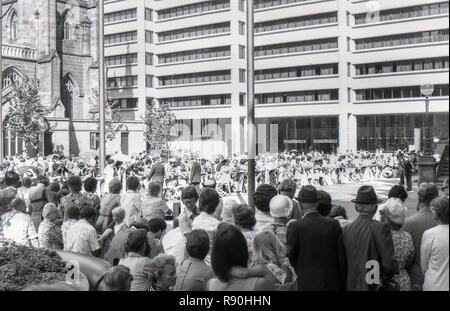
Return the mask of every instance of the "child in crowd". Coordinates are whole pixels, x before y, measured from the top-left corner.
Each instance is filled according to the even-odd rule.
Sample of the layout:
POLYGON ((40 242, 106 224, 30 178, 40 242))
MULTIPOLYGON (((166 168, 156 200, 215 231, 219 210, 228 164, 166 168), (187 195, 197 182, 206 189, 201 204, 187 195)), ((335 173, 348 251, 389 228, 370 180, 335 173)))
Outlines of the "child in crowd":
POLYGON ((65 246, 66 244, 67 234, 69 230, 70 227, 74 224, 78 222, 80 215, 80 209, 75 205, 70 205, 66 210, 64 217, 65 220, 62 225, 61 228, 63 238, 63 242, 65 246))
POLYGON ((297 276, 287 257, 287 253, 286 248, 273 232, 267 231, 262 231, 256 235, 253 241, 253 255, 252 264, 250 268, 233 267, 230 272, 231 276, 238 278, 267 277, 273 281, 277 291, 297 291, 297 276))
POLYGON ((147 239, 150 249, 149 257, 152 259, 156 257, 159 253, 164 253, 164 249, 161 242, 161 238, 167 227, 166 223, 163 219, 159 218, 153 218, 148 221, 148 226, 149 230, 147 234, 147 239))
POLYGON ((293 204, 292 200, 288 197, 284 195, 275 195, 271 200, 269 205, 270 209, 270 213, 273 218, 273 222, 270 223, 262 228, 261 231, 268 231, 273 232, 282 243, 286 245, 286 237, 288 226, 290 222, 289 217, 291 215, 293 208, 293 204))

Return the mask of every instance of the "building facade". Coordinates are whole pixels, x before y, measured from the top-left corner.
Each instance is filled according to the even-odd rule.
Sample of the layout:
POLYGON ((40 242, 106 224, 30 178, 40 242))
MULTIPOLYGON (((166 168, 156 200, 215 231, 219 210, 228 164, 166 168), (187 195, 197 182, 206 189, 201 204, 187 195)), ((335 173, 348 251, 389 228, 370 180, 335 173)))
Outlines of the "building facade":
MULTIPOLYGON (((420 84, 432 83, 435 91, 429 99, 434 138, 448 141, 449 60, 448 43, 448 2, 440 0, 367 1, 363 0, 255 0, 255 91, 258 152, 277 152, 294 149, 301 151, 314 149, 328 152, 363 149, 373 151, 379 147, 389 151, 413 145, 419 149, 424 123, 425 99, 420 93, 420 84)), ((246 5, 244 0, 159 0, 105 0, 105 46, 108 97, 119 100, 124 127, 114 143, 108 143, 108 148, 132 155, 148 148, 143 136, 144 126, 142 120, 147 104, 156 99, 169 105, 178 120, 173 132, 178 138, 171 144, 174 150, 202 151, 204 155, 245 153, 246 149, 246 5)), ((80 122, 80 130, 76 129, 80 153, 95 152, 95 144, 87 144, 95 128, 80 122)), ((94 9, 86 5, 86 12, 91 12, 91 38, 95 37, 94 9)), ((95 65, 96 57, 95 45, 91 39, 91 60, 95 65)))
MULTIPOLYGON (((97 129, 97 124, 89 118, 89 99, 93 97, 93 87, 98 85, 98 26, 98 15, 95 1, 61 0, 17 0, 7 1, 3 0, 2 37, 2 50, 3 116, 7 118, 7 96, 13 90, 12 83, 17 80, 21 80, 26 75, 31 79, 39 82, 41 103, 45 107, 53 109, 47 118, 56 128, 51 132, 44 134, 38 145, 38 151, 31 148, 31 152, 41 152, 49 154, 55 151, 76 155, 89 152, 89 143, 85 149, 84 141, 89 142, 90 132, 97 129)), ((4 134, 4 152, 6 156, 20 154, 27 148, 21 138, 5 129, 4 134)))

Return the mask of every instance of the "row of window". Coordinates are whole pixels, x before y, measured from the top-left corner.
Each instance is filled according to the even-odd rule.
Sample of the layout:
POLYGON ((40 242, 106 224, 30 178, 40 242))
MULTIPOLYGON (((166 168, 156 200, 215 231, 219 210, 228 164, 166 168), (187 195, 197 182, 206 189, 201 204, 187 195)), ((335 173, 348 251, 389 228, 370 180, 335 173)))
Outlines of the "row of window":
POLYGON ((338 64, 337 63, 333 64, 327 64, 297 67, 281 68, 261 70, 255 70, 255 80, 262 80, 277 79, 290 78, 303 77, 314 76, 327 75, 338 74, 338 64))
POLYGON ((218 95, 207 95, 203 96, 185 97, 169 98, 165 98, 158 100, 162 103, 166 104, 170 107, 184 107, 197 106, 220 105, 231 105, 231 94, 220 94, 218 95))
POLYGON ((282 5, 286 4, 302 2, 310 1, 312 0, 254 0, 254 7, 255 9, 269 7, 282 5))
POLYGON ((398 72, 418 71, 425 70, 432 70, 449 68, 449 57, 444 57, 440 58, 419 59, 400 61, 385 62, 366 64, 360 64, 355 66, 356 71, 356 75, 363 75, 378 74, 398 72))
POLYGON ((302 102, 326 101, 331 100, 338 100, 339 98, 337 89, 330 90, 320 90, 304 91, 292 92, 278 93, 256 94, 255 96, 256 102, 259 104, 287 103, 302 102))
POLYGON ((187 38, 191 37, 204 36, 212 34, 230 32, 230 22, 221 23, 208 25, 198 26, 194 27, 175 30, 158 33, 158 41, 160 42, 180 39, 187 38))
POLYGON ((158 63, 161 64, 187 61, 201 59, 208 59, 213 58, 230 56, 230 46, 223 46, 219 47, 200 49, 192 50, 172 53, 162 54, 158 56, 158 63))
POLYGON ((115 88, 126 87, 137 86, 138 82, 138 76, 136 75, 134 76, 112 77, 107 79, 107 84, 108 88, 115 88))
POLYGON ((129 54, 117 55, 105 57, 105 62, 106 66, 123 65, 130 64, 134 64, 138 62, 138 57, 137 53, 133 53, 129 54))
POLYGON ((175 17, 206 12, 217 10, 230 7, 230 0, 216 0, 214 1, 209 1, 193 4, 182 6, 161 10, 157 12, 159 21, 161 20, 175 17))
POLYGON ((442 30, 428 31, 422 32, 410 33, 370 38, 360 39, 355 39, 355 46, 356 50, 387 47, 394 46, 408 45, 415 44, 436 42, 443 41, 448 41, 449 37, 449 29, 444 29, 442 30))
POLYGON ((338 48, 338 43, 337 38, 326 38, 324 39, 313 40, 285 43, 272 45, 262 46, 255 47, 254 54, 255 52, 255 57, 262 56, 282 54, 295 53, 311 51, 318 50, 324 50, 329 49, 338 48))
POLYGON ((137 17, 137 8, 132 8, 134 9, 131 9, 120 11, 113 12, 104 14, 104 22, 106 23, 110 23, 129 19, 133 19, 137 17))
POLYGON ((326 13, 313 15, 303 16, 285 19, 277 20, 255 23, 254 28, 256 33, 273 31, 285 29, 301 27, 305 27, 315 25, 334 23, 338 22, 337 21, 337 12, 326 13))
MULTIPOLYGON (((411 18, 424 16, 428 16, 449 13, 449 5, 448 1, 443 3, 440 3, 425 5, 406 7, 380 11, 374 16, 375 20, 380 22, 394 20, 411 18)), ((355 23, 356 25, 369 23, 374 21, 373 18, 367 19, 367 13, 361 13, 359 14, 355 14, 355 23)))
POLYGON ((134 41, 138 40, 137 39, 137 31, 129 31, 131 32, 127 32, 119 33, 115 34, 105 35, 105 45, 119 43, 134 41))
POLYGON ((124 98, 122 99, 116 99, 114 100, 118 102, 117 103, 116 107, 120 109, 130 109, 137 108, 138 100, 137 98, 124 98))
POLYGON ((185 74, 176 75, 159 77, 159 85, 162 86, 174 85, 199 83, 221 81, 227 81, 231 80, 231 70, 226 70, 222 71, 202 72, 197 73, 185 74))
MULTIPOLYGON (((355 90, 356 96, 356 100, 360 101, 363 100, 375 100, 386 99, 405 98, 422 97, 420 90, 420 86, 406 86, 404 87, 385 88, 363 89, 359 90, 355 90)), ((433 94, 430 96, 449 96, 449 85, 435 85, 433 94)))

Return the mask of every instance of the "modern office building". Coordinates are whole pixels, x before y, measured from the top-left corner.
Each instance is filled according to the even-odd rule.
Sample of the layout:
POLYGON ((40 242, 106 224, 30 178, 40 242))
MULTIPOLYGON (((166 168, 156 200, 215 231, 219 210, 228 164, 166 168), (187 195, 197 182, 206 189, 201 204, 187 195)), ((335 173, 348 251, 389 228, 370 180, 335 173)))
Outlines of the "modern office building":
MULTIPOLYGON (((380 147, 390 152, 399 147, 418 146, 424 124, 425 99, 420 93, 420 85, 427 83, 434 84, 434 92, 429 100, 434 138, 448 141, 449 99, 449 46, 448 1, 428 0, 367 1, 363 0, 255 0, 255 78, 257 137, 257 152, 279 152, 287 149, 303 151, 313 149, 326 151, 366 149, 372 151, 380 147)), ((122 119, 125 125, 109 148, 133 155, 148 148, 143 136, 144 126, 142 120, 147 104, 155 99, 169 104, 178 121, 173 131, 177 138, 171 148, 214 153, 242 153, 246 151, 246 5, 244 0, 105 0, 105 45, 108 97, 120 100, 122 119)), ((95 151, 95 143, 79 139, 80 153, 95 151)))

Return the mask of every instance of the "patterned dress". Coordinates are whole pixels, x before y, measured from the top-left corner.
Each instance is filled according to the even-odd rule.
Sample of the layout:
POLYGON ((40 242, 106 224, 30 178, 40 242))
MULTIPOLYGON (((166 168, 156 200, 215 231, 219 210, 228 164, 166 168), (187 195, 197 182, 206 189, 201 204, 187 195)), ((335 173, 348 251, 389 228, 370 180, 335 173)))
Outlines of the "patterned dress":
POLYGON ((412 290, 410 277, 405 267, 408 260, 413 257, 415 252, 413 243, 411 235, 407 232, 401 229, 397 231, 391 230, 392 238, 394 246, 394 259, 398 262, 399 268, 399 273, 392 278, 399 286, 401 291, 410 291, 412 290))

